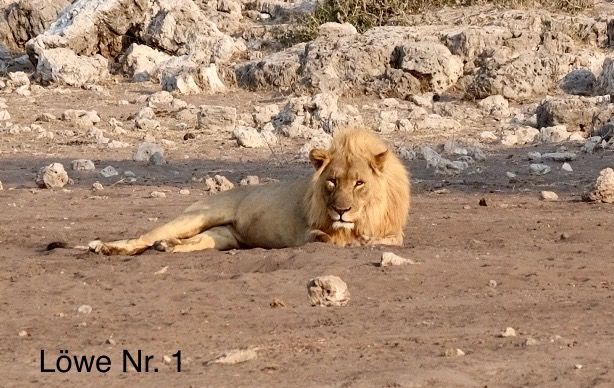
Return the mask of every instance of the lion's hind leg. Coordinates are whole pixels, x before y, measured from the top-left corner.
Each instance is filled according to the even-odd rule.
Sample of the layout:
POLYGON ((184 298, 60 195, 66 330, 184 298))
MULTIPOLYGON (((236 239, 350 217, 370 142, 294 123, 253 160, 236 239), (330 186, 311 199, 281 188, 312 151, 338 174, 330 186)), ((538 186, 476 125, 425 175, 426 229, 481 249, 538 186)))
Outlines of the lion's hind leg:
POLYGON ((239 248, 240 244, 235 236, 235 232, 233 226, 219 226, 207 230, 192 237, 185 239, 177 239, 157 241, 154 245, 155 249, 166 252, 192 252, 207 249, 226 250, 239 248))
POLYGON ((158 241, 171 241, 190 238, 202 232, 207 226, 205 215, 200 213, 185 213, 173 220, 150 231, 135 239, 120 240, 106 243, 96 240, 89 243, 89 250, 106 255, 134 255, 139 254, 150 248, 158 241))

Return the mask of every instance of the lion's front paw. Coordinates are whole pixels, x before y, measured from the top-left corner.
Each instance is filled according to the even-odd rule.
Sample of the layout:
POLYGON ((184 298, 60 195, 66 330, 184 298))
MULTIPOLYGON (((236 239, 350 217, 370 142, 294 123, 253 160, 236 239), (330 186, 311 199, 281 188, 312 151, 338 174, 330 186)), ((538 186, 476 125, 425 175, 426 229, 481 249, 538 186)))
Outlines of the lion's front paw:
POLYGON ((350 247, 359 247, 369 245, 374 241, 371 237, 364 235, 360 235, 349 244, 350 247))
POLYGON ((330 243, 332 240, 330 235, 320 230, 314 229, 309 232, 309 235, 308 240, 312 242, 317 242, 330 243))

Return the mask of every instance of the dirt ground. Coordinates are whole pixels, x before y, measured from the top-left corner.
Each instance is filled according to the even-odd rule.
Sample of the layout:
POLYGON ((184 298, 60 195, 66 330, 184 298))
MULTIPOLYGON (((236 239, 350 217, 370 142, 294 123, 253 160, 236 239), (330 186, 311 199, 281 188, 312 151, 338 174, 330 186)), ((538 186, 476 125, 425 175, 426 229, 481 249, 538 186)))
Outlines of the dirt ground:
MULTIPOLYGON (((166 386, 429 387, 614 387, 614 244, 614 206, 582 203, 579 196, 602 168, 614 165, 612 151, 578 157, 572 173, 563 173, 556 163, 548 176, 530 177, 526 151, 557 148, 504 149, 491 146, 480 170, 453 176, 435 176, 421 160, 411 161, 414 194, 404 247, 339 248, 315 243, 294 249, 166 254, 151 251, 136 257, 104 257, 68 248, 45 252, 45 244, 59 239, 82 245, 94 238, 113 239, 135 235, 168 220, 204 194, 203 186, 191 178, 217 171, 236 182, 247 174, 286 180, 311 173, 308 164, 292 158, 300 146, 286 142, 273 158, 269 150, 241 150, 228 138, 206 134, 184 143, 181 131, 170 131, 164 136, 178 143, 168 154, 166 166, 149 166, 131 161, 132 150, 100 150, 92 144, 55 140, 36 140, 25 135, 0 135, 0 243, 0 374, 2 387, 47 386, 166 386), (305 284, 311 277, 334 274, 346 280, 352 296, 348 306, 336 308, 310 307, 305 284), (41 349, 51 367, 64 348, 71 355, 107 355, 113 363, 109 373, 41 373, 41 349), (63 162, 75 183, 64 190, 36 190, 33 179, 37 169, 53 161, 63 162), (69 161, 80 157, 93 159, 98 169, 109 165, 136 173, 136 182, 102 177, 96 172, 70 172, 69 161), (154 357, 150 372, 122 371, 122 350, 135 354, 140 350, 154 357), (234 365, 208 364, 219 354, 237 348, 255 348, 257 359, 234 365), (376 265, 385 250, 418 261, 416 265, 382 268, 376 265), (539 201, 539 190, 557 191, 560 202, 539 201), (169 365, 163 358, 181 350, 181 373, 172 357, 169 365), (507 326, 516 329, 516 337, 500 337, 507 326), (149 198, 152 190, 166 191, 166 198, 149 198), (444 356, 449 349, 461 349, 465 356, 444 356), (106 189, 94 193, 90 187, 99 180, 106 189), (511 183, 504 172, 516 171, 519 177, 511 183), (91 305, 90 314, 77 312, 80 305, 91 305), (274 298, 283 301, 286 307, 270 307, 274 298), (181 188, 188 188, 191 195, 179 195, 181 188)), ((75 105, 100 111, 103 121, 136 111, 134 105, 120 108, 108 101, 79 90, 59 101, 56 95, 41 96, 32 105, 17 97, 7 102, 14 122, 30 123, 40 111, 56 113, 75 105)))

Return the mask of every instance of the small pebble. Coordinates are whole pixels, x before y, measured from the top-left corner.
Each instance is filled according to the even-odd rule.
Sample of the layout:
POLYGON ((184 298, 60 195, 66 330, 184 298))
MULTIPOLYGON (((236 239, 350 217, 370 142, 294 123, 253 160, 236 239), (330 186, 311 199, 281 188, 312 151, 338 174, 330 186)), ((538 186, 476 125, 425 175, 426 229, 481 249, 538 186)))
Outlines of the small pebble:
POLYGON ((544 164, 534 163, 529 166, 530 172, 531 174, 536 175, 543 175, 547 174, 552 170, 549 166, 544 164))
POLYGON ((541 191, 540 195, 542 200, 547 201, 558 201, 559 197, 558 196, 555 192, 549 191, 541 191))
POLYGON ((569 163, 565 162, 567 163, 563 163, 562 167, 561 165, 561 170, 568 172, 573 172, 573 168, 572 167, 569 163))
POLYGON ((78 313, 85 314, 90 314, 92 311, 92 307, 89 305, 82 305, 77 309, 78 313))
POLYGON ((189 133, 189 132, 185 134, 183 138, 185 141, 193 139, 197 138, 196 137, 193 133, 189 133))
POLYGON ((150 193, 150 196, 153 198, 166 198, 166 194, 163 192, 158 191, 154 191, 150 193))
POLYGON ((464 205, 463 208, 465 210, 470 210, 471 208, 471 206, 469 205, 464 205))
POLYGON ((583 367, 583 365, 581 364, 577 364, 573 367, 575 367, 575 369, 582 369, 583 367))
POLYGON ((495 288, 496 288, 498 284, 496 280, 489 280, 489 283, 488 283, 490 287, 495 288))
POLYGON ((271 308, 279 308, 286 307, 286 306, 285 302, 278 298, 274 298, 269 304, 271 308))
POLYGON ((445 350, 444 355, 446 357, 453 357, 464 356, 465 354, 466 353, 462 350, 458 348, 450 348, 445 350))
POLYGON ((560 239, 563 240, 567 240, 571 237, 568 233, 564 232, 560 235, 560 239))
POLYGON ((28 332, 24 330, 20 330, 22 331, 19 331, 18 336, 20 337, 24 337, 28 336, 28 332))
POLYGON ((481 198, 479 201, 479 206, 488 206, 487 203, 486 199, 485 198, 481 198))
POLYGON ((251 349, 238 349, 234 350, 231 350, 211 361, 209 363, 231 364, 229 365, 241 363, 248 361, 253 360, 257 358, 257 354, 255 350, 251 349))
POLYGON ((515 337, 516 335, 516 330, 511 327, 507 327, 504 332, 503 332, 498 336, 503 337, 515 337))
POLYGON ((178 192, 182 195, 189 195, 190 193, 191 192, 187 189, 182 189, 178 192))
POLYGON ((383 252, 381 258, 380 263, 380 267, 393 266, 398 266, 408 264, 416 264, 416 262, 410 259, 406 259, 391 252, 383 252))
POLYGON ((111 337, 109 337, 106 341, 107 344, 112 345, 116 345, 116 341, 111 337))
POLYGON ((170 364, 172 360, 171 356, 165 355, 163 357, 163 362, 166 364, 170 364))
POLYGON ((100 191, 104 189, 103 185, 101 183, 97 182, 96 182, 94 183, 93 183, 92 187, 94 191, 100 191))
POLYGON ((77 159, 79 160, 74 160, 71 162, 72 168, 73 170, 78 171, 91 171, 95 169, 95 165, 94 164, 91 160, 85 159, 77 159))

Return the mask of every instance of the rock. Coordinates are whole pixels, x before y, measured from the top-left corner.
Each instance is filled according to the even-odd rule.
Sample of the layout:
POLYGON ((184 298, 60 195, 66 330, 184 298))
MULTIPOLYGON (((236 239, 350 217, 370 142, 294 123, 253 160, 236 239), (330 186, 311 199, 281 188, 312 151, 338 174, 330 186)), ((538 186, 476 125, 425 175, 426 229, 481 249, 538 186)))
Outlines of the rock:
POLYGON ((321 132, 311 137, 300 149, 299 153, 304 160, 309 161, 309 154, 311 150, 315 148, 328 149, 332 141, 332 136, 327 133, 321 132))
POLYGON ((37 51, 37 61, 35 77, 38 81, 44 84, 53 83, 58 83, 76 87, 80 87, 92 83, 97 83, 105 79, 109 76, 108 67, 108 61, 103 57, 99 55, 92 57, 87 57, 78 55, 73 51, 67 48, 52 48, 37 51))
POLYGON ((0 191, 4 190, 1 180, 0 183, 0 191))
POLYGON ((530 164, 529 169, 530 169, 530 173, 534 175, 543 175, 548 174, 551 170, 551 168, 547 165, 543 164, 539 164, 535 163, 537 164, 530 164))
POLYGON ((40 122, 52 122, 56 120, 57 119, 55 115, 48 113, 43 113, 37 117, 35 121, 40 122))
POLYGON ((100 117, 96 111, 90 111, 69 109, 62 113, 61 120, 69 122, 72 126, 83 129, 88 129, 92 127, 101 121, 100 117))
POLYGON ((416 123, 416 128, 427 131, 450 131, 455 130, 462 127, 459 122, 451 118, 447 117, 443 117, 437 114, 430 114, 425 117, 421 120, 416 123))
POLYGON ((164 192, 158 191, 154 191, 150 193, 150 197, 155 198, 166 198, 166 194, 164 192))
POLYGON ((486 116, 491 116, 499 119, 504 118, 510 116, 509 105, 508 101, 501 95, 494 95, 485 98, 478 102, 478 105, 486 116))
POLYGON ((508 327, 498 336, 503 337, 515 337, 516 335, 516 331, 512 327, 508 327))
POLYGON ((181 189, 179 192, 180 195, 190 195, 190 191, 187 189, 181 189))
POLYGON ((216 65, 212 64, 206 66, 196 64, 189 58, 182 58, 180 59, 173 59, 166 62, 160 68, 160 82, 163 89, 170 92, 175 91, 185 95, 198 94, 212 94, 225 91, 226 87, 219 77, 216 65))
MULTIPOLYGON (((601 74, 599 76, 595 81, 595 94, 600 95, 614 95, 614 58, 606 58, 603 63, 601 74)), ((614 31, 614 27, 612 27, 612 31, 614 31)), ((614 23, 610 22, 613 26, 614 23)))
POLYGON ((537 109, 537 123, 539 127, 550 127, 560 125, 566 125, 570 131, 575 131, 580 130, 587 131, 593 128, 597 128, 609 120, 614 114, 614 104, 611 103, 609 96, 601 97, 590 97, 566 96, 547 99, 541 102, 537 109))
POLYGON ((23 330, 22 330, 18 332, 18 336, 21 337, 25 337, 29 335, 27 331, 23 330))
POLYGON ((236 124, 237 116, 236 108, 224 106, 204 105, 199 107, 198 118, 198 128, 214 132, 222 131, 225 132, 232 132, 234 129, 236 124))
POLYGON ((156 153, 163 157, 164 153, 163 149, 158 145, 154 143, 148 142, 142 142, 138 147, 133 157, 133 161, 145 162, 149 162, 152 157, 156 153))
POLYGON ((540 196, 542 200, 547 201, 558 201, 559 197, 558 196, 555 192, 549 191, 541 191, 540 196))
POLYGON ((43 32, 57 17, 60 12, 71 2, 67 0, 23 0, 19 1, 4 1, 1 7, 4 13, 2 23, 6 23, 5 24, 7 30, 0 29, 0 41, 10 52, 23 52, 24 45, 27 41, 43 32))
POLYGON ((102 184, 98 182, 96 182, 92 184, 92 189, 95 191, 102 191, 104 188, 102 184))
POLYGON ((589 138, 582 147, 582 151, 586 153, 593 153, 597 148, 601 146, 603 141, 601 137, 599 136, 594 136, 590 138, 589 138))
POLYGON ((93 309, 92 308, 90 305, 82 305, 78 307, 77 311, 81 314, 89 314, 91 313, 93 309))
POLYGON ((260 184, 260 180, 258 176, 248 176, 240 180, 240 186, 249 186, 258 185, 260 184))
POLYGON ((539 344, 539 341, 531 337, 528 337, 525 341, 525 346, 535 346, 539 344))
POLYGON ((534 151, 532 151, 527 154, 529 160, 534 161, 541 161, 542 159, 542 155, 540 152, 534 151))
POLYGON ((312 306, 344 306, 349 302, 350 296, 346 283, 337 276, 328 275, 311 279, 308 283, 307 286, 309 296, 312 306))
POLYGON ((568 73, 559 83, 559 87, 565 92, 572 95, 590 96, 592 94, 594 86, 595 86, 596 78, 591 70, 583 68, 584 69, 575 69, 568 73))
POLYGON ((253 120, 257 126, 261 127, 268 123, 272 121, 273 117, 274 117, 280 113, 280 107, 274 104, 271 104, 263 106, 255 106, 255 112, 253 115, 253 120))
POLYGON ((528 144, 532 143, 539 134, 539 132, 537 129, 530 127, 521 127, 513 131, 505 131, 503 136, 501 140, 501 143, 506 146, 511 146, 528 144))
POLYGON ((408 264, 416 264, 416 262, 410 259, 403 258, 391 252, 383 252, 380 263, 380 267, 392 266, 396 266, 408 264))
POLYGON ((236 349, 227 352, 211 361, 208 363, 216 363, 223 364, 232 365, 249 361, 257 359, 257 352, 253 349, 236 349))
POLYGON ((352 24, 348 23, 342 23, 328 22, 320 25, 318 29, 318 36, 324 36, 337 37, 349 35, 353 35, 358 33, 356 29, 352 24))
POLYGON ((489 287, 494 288, 495 288, 499 285, 498 284, 496 280, 489 280, 489 284, 488 282, 489 287))
POLYGON ((464 356, 465 354, 466 353, 462 350, 458 348, 451 348, 445 350, 444 355, 446 357, 455 357, 464 356))
POLYGON ((111 166, 108 166, 106 167, 100 171, 100 173, 103 177, 108 178, 119 175, 119 174, 115 168, 111 166))
POLYGON ((167 163, 162 153, 158 152, 154 152, 150 157, 147 164, 152 165, 159 166, 164 165, 167 163))
POLYGON ((601 170, 599 176, 590 191, 583 194, 582 198, 584 201, 595 202, 593 201, 608 203, 614 203, 614 170, 611 168, 608 168, 601 170))
POLYGON ((243 147, 250 148, 262 148, 269 147, 273 145, 277 144, 278 140, 276 135, 271 131, 266 131, 264 130, 259 132, 257 129, 243 126, 237 126, 233 132, 233 136, 236 138, 238 145, 243 147))
POLYGON ((557 125, 550 127, 545 127, 541 128, 540 133, 539 131, 541 142, 554 143, 561 142, 569 140, 570 135, 565 125, 557 125))
POLYGON ((509 172, 506 172, 506 176, 511 180, 513 180, 517 178, 517 175, 515 173, 511 172, 507 171, 509 172))
POLYGON ((575 160, 577 156, 574 152, 556 152, 554 153, 546 153, 542 154, 542 159, 545 160, 551 160, 557 162, 567 162, 575 160))
POLYGON ((7 110, 0 110, 0 121, 7 121, 11 119, 11 116, 7 110))
POLYGON ((159 81, 161 68, 162 64, 170 60, 171 56, 148 46, 135 43, 132 43, 121 59, 122 69, 127 75, 131 77, 133 82, 142 82, 152 80, 159 81))
POLYGON ((30 80, 28 76, 25 72, 12 72, 8 74, 11 85, 15 88, 23 87, 24 86, 29 87, 30 84, 30 80))
POLYGON ((173 102, 174 98, 170 92, 166 91, 160 91, 155 93, 154 93, 147 98, 147 106, 155 110, 158 109, 168 109, 173 102))
POLYGON ((161 51, 177 56, 189 55, 197 62, 206 64, 225 61, 231 58, 238 48, 232 38, 220 32, 207 15, 191 0, 164 1, 126 0, 76 0, 64 10, 53 24, 41 34, 27 42, 26 49, 35 66, 41 51, 56 47, 69 47, 78 54, 84 56, 92 56, 99 53, 106 58, 116 58, 121 55, 127 41, 136 40, 161 51))
POLYGON ((426 167, 429 168, 434 167, 437 173, 457 173, 462 171, 468 168, 468 163, 464 161, 452 161, 441 156, 436 151, 431 148, 427 146, 422 146, 420 149, 420 153, 427 163, 426 167))
POLYGON ((78 171, 90 171, 95 170, 95 166, 93 162, 91 160, 85 159, 77 159, 79 160, 74 160, 71 162, 72 168, 73 170, 78 171))
POLYGON ((216 175, 212 178, 210 177, 206 177, 205 182, 205 191, 213 193, 225 191, 229 190, 234 188, 234 184, 229 180, 225 177, 220 175, 216 175))
POLYGON ((69 181, 69 177, 61 163, 53 163, 40 169, 36 178, 36 182, 39 187, 51 189, 60 188, 64 187, 69 181))
POLYGON ((385 26, 372 28, 361 34, 323 34, 307 44, 300 44, 283 51, 235 67, 235 74, 240 86, 248 87, 252 89, 271 88, 288 88, 299 89, 306 88, 314 92, 332 92, 343 95, 350 95, 358 93, 404 98, 414 94, 431 91, 441 92, 453 86, 463 74, 463 64, 460 57, 452 54, 446 46, 441 44, 434 28, 430 26, 414 27, 385 26))
POLYGON ((563 163, 562 167, 561 165, 561 170, 565 171, 566 172, 573 172, 573 170, 572 166, 568 163, 563 163))

